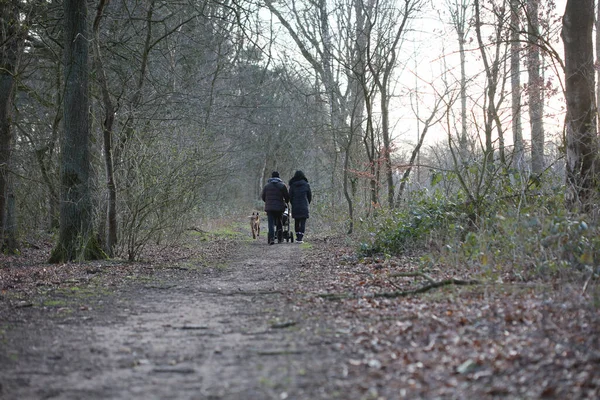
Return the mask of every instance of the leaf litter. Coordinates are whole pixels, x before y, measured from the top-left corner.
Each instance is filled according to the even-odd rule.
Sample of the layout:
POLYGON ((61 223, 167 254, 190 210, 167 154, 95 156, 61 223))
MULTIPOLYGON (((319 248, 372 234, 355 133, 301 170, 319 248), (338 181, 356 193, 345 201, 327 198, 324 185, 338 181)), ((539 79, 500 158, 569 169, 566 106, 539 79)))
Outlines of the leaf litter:
MULTIPOLYGON (((52 365, 71 357, 78 366, 87 365, 90 353, 114 357, 123 368, 131 369, 130 384, 141 386, 139 372, 157 373, 163 378, 184 380, 177 398, 194 398, 199 392, 218 398, 337 398, 342 399, 453 398, 563 398, 592 399, 600 397, 600 292, 594 280, 583 294, 579 283, 531 282, 482 283, 468 286, 446 285, 424 293, 401 297, 377 297, 381 294, 412 290, 450 278, 471 279, 466 273, 444 266, 429 268, 427 275, 401 276, 420 271, 414 257, 358 257, 343 238, 314 239, 310 250, 284 243, 280 270, 268 266, 273 256, 265 244, 234 239, 193 242, 167 249, 152 248, 144 254, 145 262, 129 263, 116 260, 78 264, 49 265, 44 262, 49 250, 49 243, 38 243, 19 257, 0 256, 0 375, 5 377, 0 396, 27 393, 46 397, 56 392, 41 387, 46 380, 35 380, 32 369, 61 378, 52 365), (110 344, 79 339, 67 344, 71 336, 45 338, 39 331, 72 325, 113 327, 119 321, 131 330, 128 334, 152 347, 162 342, 147 332, 138 333, 130 326, 138 316, 140 328, 148 322, 143 319, 145 309, 131 299, 150 290, 154 302, 165 302, 175 294, 173 313, 182 302, 200 296, 217 305, 218 313, 205 320, 156 321, 164 335, 177 335, 182 341, 200 335, 204 341, 215 341, 213 350, 190 344, 193 354, 146 353, 136 340, 123 340, 116 349, 110 344), (246 351, 248 362, 235 367, 212 360, 218 373, 208 373, 196 359, 227 357, 231 349, 230 363, 240 359, 232 353, 246 351), (25 338, 46 354, 41 365, 29 350, 19 347, 18 340, 25 338), (185 380, 192 376, 207 377, 216 374, 220 380, 197 387, 185 380), (271 373, 257 378, 256 365, 271 373), (244 351, 242 336, 252 343, 244 351), (237 268, 242 272, 229 275, 227 271, 237 268), (281 361, 287 366, 287 372, 281 372, 281 361), (58 352, 61 346, 71 352, 58 352)), ((97 398, 129 396, 142 398, 149 393, 141 389, 139 397, 130 391, 104 388, 96 389, 97 398)), ((104 374, 113 360, 101 358, 84 375, 104 374)))

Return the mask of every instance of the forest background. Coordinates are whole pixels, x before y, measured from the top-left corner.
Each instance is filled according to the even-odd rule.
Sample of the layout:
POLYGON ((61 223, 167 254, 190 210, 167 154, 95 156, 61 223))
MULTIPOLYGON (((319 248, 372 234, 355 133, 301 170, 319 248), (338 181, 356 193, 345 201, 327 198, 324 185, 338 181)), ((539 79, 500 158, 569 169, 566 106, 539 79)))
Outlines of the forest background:
POLYGON ((48 258, 53 262, 111 257, 139 259, 149 242, 167 246, 208 218, 247 214, 261 207, 259 192, 273 169, 288 177, 301 168, 309 178, 314 191, 310 231, 341 233, 355 237, 362 254, 395 254, 420 249, 423 263, 459 263, 492 277, 508 270, 515 279, 573 273, 589 281, 597 271, 600 247, 597 223, 597 125, 594 47, 594 2, 588 0, 561 4, 531 0, 464 0, 437 2, 423 0, 211 1, 107 1, 1 1, 0 138, 0 237, 4 254, 19 254, 19 249, 51 236, 55 246, 48 258))

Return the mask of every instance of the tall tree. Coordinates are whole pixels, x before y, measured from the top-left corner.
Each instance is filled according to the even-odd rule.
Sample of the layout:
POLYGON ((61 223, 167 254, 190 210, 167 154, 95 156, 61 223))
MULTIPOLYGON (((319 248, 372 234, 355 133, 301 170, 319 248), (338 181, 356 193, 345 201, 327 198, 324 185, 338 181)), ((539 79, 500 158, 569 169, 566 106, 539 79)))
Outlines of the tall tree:
POLYGON ((521 83, 520 79, 521 75, 520 64, 521 58, 520 51, 521 53, 520 30, 520 0, 511 0, 511 28, 510 32, 511 50, 510 48, 511 80, 512 124, 514 151, 514 161, 517 168, 521 169, 523 165, 524 149, 521 118, 521 83))
POLYGON ((63 262, 78 259, 97 259, 104 256, 93 237, 92 226, 92 211, 90 181, 90 153, 89 98, 88 77, 89 73, 88 58, 89 39, 87 25, 87 9, 86 0, 64 0, 64 80, 65 84, 64 97, 64 132, 61 143, 61 168, 60 223, 58 242, 51 254, 50 262, 63 262))
POLYGON ((482 8, 480 0, 474 0, 475 28, 477 40, 486 78, 486 100, 484 121, 485 149, 484 148, 485 157, 484 161, 487 167, 492 167, 494 160, 493 131, 495 126, 498 137, 500 160, 502 164, 505 164, 503 128, 500 120, 498 111, 503 100, 503 74, 501 74, 502 53, 503 39, 505 26, 509 17, 507 11, 507 5, 506 0, 502 1, 502 6, 495 5, 493 9, 496 18, 492 40, 494 42, 489 55, 486 49, 488 46, 484 42, 482 33, 483 27, 482 8))
POLYGON ((395 189, 391 159, 393 150, 393 143, 390 125, 390 103, 392 95, 393 74, 398 65, 398 57, 400 49, 407 32, 409 23, 421 9, 423 2, 419 0, 405 0, 399 9, 395 9, 394 4, 377 4, 368 15, 369 30, 371 37, 367 47, 367 65, 372 76, 379 93, 379 102, 381 117, 381 126, 383 145, 382 153, 388 190, 387 201, 390 208, 394 206, 394 199, 395 189))
POLYGON ((113 127, 115 119, 115 106, 110 93, 107 75, 105 69, 101 53, 100 40, 100 23, 103 17, 104 11, 110 0, 100 0, 97 7, 97 11, 93 26, 94 43, 93 48, 99 86, 102 94, 102 102, 104 107, 105 115, 102 128, 103 134, 103 149, 105 165, 106 181, 108 194, 107 211, 107 225, 106 242, 105 247, 109 256, 112 256, 114 248, 117 243, 117 194, 113 161, 113 127))
POLYGON ((568 0, 563 18, 563 25, 561 35, 564 43, 565 55, 565 73, 566 77, 565 92, 567 106, 566 123, 566 164, 567 169, 566 184, 566 204, 572 211, 587 212, 593 206, 598 187, 597 165, 598 161, 598 142, 596 122, 595 87, 595 77, 593 51, 594 0, 568 0))
MULTIPOLYGON (((357 111, 362 108, 366 114, 364 123, 361 116, 358 121, 356 114, 352 122, 352 135, 357 128, 363 143, 368 166, 370 203, 374 205, 379 203, 379 183, 377 178, 379 171, 380 150, 375 113, 377 89, 377 85, 373 82, 373 75, 370 71, 369 64, 372 36, 377 36, 373 32, 374 27, 373 20, 376 13, 374 0, 349 0, 354 3, 355 15, 355 37, 354 42, 352 54, 354 54, 355 59, 351 61, 351 68, 356 86, 356 98, 354 103, 357 111)), ((349 21, 348 25, 352 26, 352 21, 349 21)))
POLYGON ((11 185, 13 174, 11 173, 12 155, 14 143, 14 131, 12 119, 18 67, 25 37, 24 29, 21 25, 19 11, 19 0, 1 0, 0 5, 0 250, 11 252, 16 251, 16 228, 14 224, 14 200, 11 185))
MULTIPOLYGON (((348 93, 343 93, 343 89, 352 90, 357 86, 348 84, 348 70, 344 67, 349 63, 345 61, 347 54, 343 49, 335 49, 334 42, 336 32, 331 26, 329 19, 342 8, 336 6, 334 11, 329 11, 327 0, 320 0, 306 4, 296 0, 292 0, 286 3, 269 0, 265 0, 265 5, 278 20, 285 29, 310 67, 318 83, 317 92, 325 93, 325 98, 329 108, 329 130, 335 150, 334 165, 331 171, 332 183, 338 170, 337 163, 338 149, 346 148, 349 128, 348 119, 351 112, 349 104, 348 93), (339 65, 344 64, 343 68, 339 65)), ((343 170, 344 175, 349 171, 343 170)))
POLYGON ((461 129, 459 137, 459 142, 460 154, 464 157, 467 153, 468 148, 467 129, 467 89, 466 66, 466 57, 465 44, 467 40, 467 36, 469 29, 469 11, 471 7, 471 0, 446 0, 447 5, 453 27, 456 32, 459 47, 460 65, 460 72, 461 76, 460 81, 461 117, 461 129))
POLYGON ((528 29, 528 81, 529 109, 531 133, 531 169, 533 174, 538 175, 542 173, 544 169, 544 140, 543 113, 543 98, 542 93, 543 81, 540 70, 540 45, 541 41, 540 37, 539 18, 539 0, 527 0, 528 29))
MULTIPOLYGON (((596 66, 600 66, 600 1, 598 1, 596 7, 596 18, 595 22, 596 34, 595 40, 596 50, 596 66)), ((600 68, 597 68, 596 81, 596 105, 600 105, 600 68)), ((598 113, 598 119, 597 123, 600 124, 600 113, 598 113)))

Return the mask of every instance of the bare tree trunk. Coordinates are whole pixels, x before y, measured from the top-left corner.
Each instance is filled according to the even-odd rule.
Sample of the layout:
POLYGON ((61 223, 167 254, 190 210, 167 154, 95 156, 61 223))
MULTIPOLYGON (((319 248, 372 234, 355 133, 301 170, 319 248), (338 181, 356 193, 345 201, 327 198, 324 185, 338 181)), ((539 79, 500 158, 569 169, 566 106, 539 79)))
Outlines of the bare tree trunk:
POLYGON ((11 177, 10 167, 12 156, 12 150, 14 145, 13 130, 11 129, 10 118, 14 88, 14 77, 9 73, 4 73, 7 69, 3 66, 0 76, 0 250, 14 251, 15 249, 10 249, 15 238, 10 236, 8 226, 8 216, 7 211, 9 195, 9 184, 11 177))
MULTIPOLYGON (((397 54, 402 42, 408 21, 416 14, 421 4, 419 0, 404 0, 401 16, 401 20, 396 23, 396 29, 392 37, 386 40, 390 43, 381 44, 387 41, 381 38, 379 43, 376 44, 376 49, 380 47, 387 53, 376 55, 377 51, 383 50, 375 50, 374 53, 369 55, 369 59, 368 66, 379 91, 381 115, 383 147, 382 151, 384 172, 386 177, 388 193, 387 200, 389 208, 394 207, 394 198, 395 190, 391 158, 392 150, 392 141, 389 123, 389 107, 390 99, 389 92, 393 70, 397 65, 397 54), (374 59, 379 59, 384 60, 382 65, 375 65, 374 59)), ((376 12, 375 19, 382 19, 387 17, 384 11, 378 11, 376 5, 373 5, 376 12)), ((376 21, 372 20, 368 22, 374 26, 376 21)))
POLYGON ((394 207, 394 197, 395 189, 393 177, 393 172, 391 159, 391 155, 393 150, 391 142, 391 134, 389 124, 389 96, 387 92, 387 85, 382 88, 381 96, 382 100, 381 103, 383 143, 384 145, 383 151, 384 171, 386 177, 388 193, 387 192, 388 207, 394 207))
POLYGON ((93 237, 92 230, 92 220, 90 180, 90 132, 89 121, 88 54, 87 13, 86 0, 65 0, 64 5, 65 19, 64 46, 65 74, 64 110, 64 135, 61 144, 61 181, 60 226, 58 243, 51 253, 50 262, 62 262, 78 259, 97 259, 104 256, 93 237))
POLYGON ((138 73, 136 89, 128 105, 129 109, 127 111, 128 115, 123 128, 124 133, 115 149, 115 158, 117 162, 121 162, 121 155, 127 143, 132 137, 135 131, 135 122, 136 112, 141 103, 143 90, 146 77, 150 53, 152 46, 152 32, 154 8, 155 0, 149 0, 148 7, 146 14, 146 28, 144 46, 140 63, 140 69, 138 73))
POLYGON ((344 196, 346 200, 348 207, 348 225, 347 234, 353 234, 353 224, 354 210, 353 199, 350 193, 348 185, 348 170, 350 165, 350 161, 351 149, 355 130, 360 130, 360 124, 356 125, 357 118, 353 116, 350 128, 350 132, 344 156, 343 190, 344 196))
POLYGON ((594 0, 568 0, 563 19, 562 35, 565 51, 566 98, 567 108, 566 121, 567 171, 566 206, 574 212, 589 212, 593 208, 598 187, 597 165, 598 151, 598 141, 596 128, 595 81, 592 29, 594 22, 594 0))
POLYGON ((360 97, 364 103, 363 107, 366 112, 366 126, 361 135, 369 167, 369 213, 372 206, 379 204, 378 192, 377 167, 376 135, 374 117, 374 105, 375 87, 369 81, 368 77, 370 54, 370 41, 372 29, 371 19, 374 5, 372 0, 357 0, 355 4, 357 36, 356 51, 357 60, 353 64, 353 73, 355 78, 358 82, 360 89, 360 97))
POLYGON ((370 176, 369 185, 371 207, 379 204, 377 188, 376 169, 376 165, 378 161, 378 157, 376 152, 375 133, 375 129, 373 121, 373 100, 371 95, 366 97, 367 122, 366 129, 366 133, 363 139, 367 154, 367 158, 369 163, 369 172, 370 176))
POLYGON ((97 75, 102 95, 102 99, 105 111, 105 116, 103 124, 103 140, 106 182, 108 193, 107 216, 107 231, 105 248, 109 256, 113 257, 113 252, 114 248, 117 243, 117 198, 116 185, 114 176, 112 139, 113 135, 113 126, 115 118, 115 108, 111 98, 108 86, 108 81, 101 54, 99 29, 104 10, 110 0, 100 0, 98 5, 95 19, 93 25, 94 43, 93 50, 95 58, 97 70, 97 75))
MULTIPOLYGON (((399 207, 401 199, 403 194, 411 172, 423 143, 429 128, 431 126, 434 119, 439 109, 439 105, 442 100, 441 96, 436 102, 435 106, 431 114, 428 118, 424 123, 424 126, 419 139, 417 145, 413 150, 412 154, 407 167, 405 170, 400 182, 401 182, 397 196, 395 200, 395 207, 399 207)), ((416 118, 419 118, 418 114, 416 118)))
POLYGON ((527 0, 528 28, 528 75, 529 109, 531 132, 531 166, 532 174, 537 175, 541 174, 544 169, 544 140, 543 113, 543 104, 542 93, 543 81, 540 74, 540 58, 539 35, 539 0, 527 0))
POLYGON ((468 12, 471 8, 471 4, 470 0, 462 0, 458 1, 450 0, 446 0, 446 2, 453 26, 456 33, 459 47, 460 65, 460 71, 461 75, 460 82, 461 116, 461 130, 458 136, 459 150, 460 158, 465 159, 468 155, 467 117, 467 95, 466 62, 465 45, 467 38, 467 32, 469 28, 468 21, 468 12))
POLYGON ((11 182, 13 178, 11 170, 12 154, 14 143, 14 130, 11 124, 13 104, 16 86, 16 76, 24 38, 19 21, 19 0, 5 0, 0 2, 0 250, 10 253, 17 251, 16 230, 14 223, 14 201, 11 182))
POLYGON ((466 31, 465 29, 466 23, 463 9, 461 23, 458 29, 457 27, 457 32, 459 39, 460 65, 461 71, 461 86, 460 90, 461 102, 461 134, 459 140, 461 154, 463 158, 468 153, 467 126, 467 115, 466 70, 465 51, 464 44, 466 41, 466 31))
POLYGON ((512 106, 512 125, 514 148, 514 163, 517 169, 521 171, 524 157, 524 149, 522 132, 521 111, 521 88, 520 77, 521 73, 520 68, 520 47, 519 32, 520 18, 519 14, 520 0, 511 0, 511 50, 510 54, 511 64, 511 84, 512 106))
MULTIPOLYGON (((317 26, 307 29, 303 26, 307 21, 304 16, 299 15, 294 7, 290 8, 300 28, 295 29, 279 10, 276 4, 285 4, 285 2, 278 2, 271 0, 266 0, 265 4, 271 12, 285 28, 297 46, 303 57, 312 67, 324 86, 330 108, 330 124, 333 141, 336 148, 344 147, 344 137, 348 131, 348 125, 347 120, 348 114, 345 97, 342 95, 333 70, 334 50, 328 18, 330 17, 327 0, 316 0, 312 4, 318 11, 317 26), (316 48, 307 46, 315 44, 316 48)), ((331 174, 332 182, 334 181, 337 168, 337 153, 336 162, 331 174)))
POLYGON ((352 234, 354 225, 354 201, 353 203, 354 190, 350 189, 349 176, 350 160, 355 136, 360 137, 364 137, 365 133, 363 127, 363 122, 366 105, 366 98, 368 94, 366 90, 365 73, 366 73, 365 58, 367 55, 367 46, 368 34, 365 30, 365 11, 364 6, 362 1, 355 1, 353 5, 356 17, 356 38, 353 44, 351 45, 354 49, 354 58, 350 61, 354 68, 353 73, 355 77, 353 84, 352 99, 353 99, 352 106, 351 123, 347 144, 345 151, 343 181, 343 191, 348 205, 349 219, 347 234, 352 234))
MULTIPOLYGON (((595 65, 598 66, 600 65, 600 1, 598 1, 596 7, 596 19, 595 23, 596 33, 596 60, 595 65)), ((597 69, 596 92, 596 105, 600 105, 600 69, 597 69)), ((600 114, 598 114, 597 126, 600 126, 600 114)))
POLYGON ((494 62, 490 65, 483 41, 481 31, 482 24, 480 14, 480 5, 479 0, 474 0, 475 10, 475 27, 477 39, 486 75, 486 91, 487 101, 486 114, 484 128, 485 139, 484 160, 485 165, 491 168, 494 160, 494 151, 492 137, 495 114, 495 110, 494 105, 497 86, 497 64, 494 62))

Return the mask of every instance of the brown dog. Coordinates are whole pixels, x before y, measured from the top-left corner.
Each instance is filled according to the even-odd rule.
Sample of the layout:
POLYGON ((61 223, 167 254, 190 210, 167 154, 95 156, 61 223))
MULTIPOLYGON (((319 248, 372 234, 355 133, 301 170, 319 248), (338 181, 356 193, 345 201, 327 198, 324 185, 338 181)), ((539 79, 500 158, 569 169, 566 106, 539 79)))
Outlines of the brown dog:
POLYGON ((254 213, 253 211, 251 218, 250 216, 250 223, 252 234, 253 239, 256 239, 260 234, 260 219, 259 214, 258 212, 254 213))

